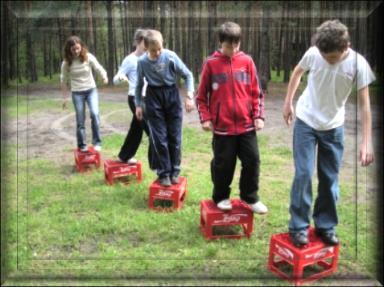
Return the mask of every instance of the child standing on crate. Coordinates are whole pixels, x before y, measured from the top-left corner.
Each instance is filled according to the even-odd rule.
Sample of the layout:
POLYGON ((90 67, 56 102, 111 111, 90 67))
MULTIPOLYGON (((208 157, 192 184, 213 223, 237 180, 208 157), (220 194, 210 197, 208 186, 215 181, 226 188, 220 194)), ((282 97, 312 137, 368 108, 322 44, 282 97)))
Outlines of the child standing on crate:
POLYGON ((82 152, 86 152, 88 149, 86 142, 85 121, 85 104, 87 103, 90 112, 92 132, 92 142, 95 150, 101 151, 101 139, 99 127, 100 123, 99 114, 98 93, 95 81, 92 72, 94 69, 102 78, 106 85, 108 82, 107 72, 99 63, 95 56, 89 53, 83 41, 78 36, 70 36, 67 40, 64 47, 64 59, 61 66, 61 71, 60 78, 63 97, 63 108, 66 108, 68 97, 68 85, 72 93, 72 99, 76 114, 76 128, 77 146, 82 152))
MULTIPOLYGON (((143 131, 150 137, 148 127, 145 120, 139 121, 136 116, 135 94, 137 78, 137 64, 139 57, 145 53, 144 38, 146 30, 140 28, 135 31, 134 40, 135 51, 134 51, 125 57, 117 73, 113 79, 113 84, 118 84, 121 82, 128 82, 128 104, 133 114, 130 127, 123 144, 118 155, 118 160, 130 164, 134 164, 138 162, 134 157, 138 149, 142 139, 143 131)), ((153 148, 150 140, 148 151, 148 161, 151 169, 156 169, 155 159, 153 155, 153 148)), ((145 95, 145 85, 142 94, 145 95)))
POLYGON ((203 130, 213 131, 213 137, 212 144, 214 156, 211 162, 211 175, 214 187, 212 198, 219 208, 223 210, 233 209, 230 200, 230 185, 233 179, 237 157, 241 160, 242 166, 240 178, 240 199, 249 205, 254 213, 266 214, 268 209, 259 199, 258 193, 259 185, 259 169, 260 163, 256 132, 264 127, 264 97, 260 85, 255 65, 251 57, 240 51, 241 28, 238 24, 231 22, 226 22, 219 28, 219 37, 220 49, 207 58, 203 66, 200 83, 196 100, 203 130))
POLYGON ((157 158, 157 171, 159 183, 164 186, 170 186, 179 182, 181 155, 182 119, 183 114, 181 101, 176 83, 178 74, 185 80, 185 86, 187 90, 187 96, 185 100, 185 107, 188 112, 192 111, 194 106, 193 96, 194 88, 194 82, 192 74, 175 52, 163 48, 163 41, 162 34, 156 30, 147 30, 144 40, 144 45, 148 52, 139 58, 137 69, 137 84, 135 92, 136 110, 136 116, 140 121, 143 117, 143 106, 145 106, 145 114, 153 143, 154 149, 154 154, 157 158), (146 92, 146 96, 143 103, 141 92, 144 84, 144 76, 148 84, 146 92))
POLYGON ((310 224, 310 212, 312 201, 312 176, 317 160, 318 188, 317 197, 315 201, 313 215, 315 230, 325 244, 335 245, 339 242, 335 232, 335 228, 338 222, 336 203, 339 197, 338 176, 344 148, 344 128, 345 104, 354 86, 356 87, 361 109, 362 131, 362 137, 360 145, 360 160, 363 166, 369 165, 373 160, 371 116, 368 85, 376 79, 367 61, 359 54, 350 48, 349 35, 347 27, 337 20, 325 22, 318 27, 313 39, 315 44, 308 49, 292 73, 288 86, 283 112, 286 123, 290 125, 294 116, 293 99, 303 74, 308 71, 308 77, 307 86, 298 100, 296 107, 296 117, 293 134, 293 150, 295 166, 295 174, 291 190, 289 231, 292 243, 297 246, 302 246, 308 243, 308 228, 310 224))

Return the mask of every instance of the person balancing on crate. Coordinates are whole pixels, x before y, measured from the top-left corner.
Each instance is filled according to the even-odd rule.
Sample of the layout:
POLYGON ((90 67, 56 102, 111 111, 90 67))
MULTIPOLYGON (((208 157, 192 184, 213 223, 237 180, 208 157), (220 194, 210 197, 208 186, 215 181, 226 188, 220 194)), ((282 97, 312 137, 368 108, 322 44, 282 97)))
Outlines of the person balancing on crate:
POLYGON ((212 144, 214 156, 211 162, 211 174, 214 187, 212 198, 220 210, 232 210, 232 205, 229 199, 230 193, 230 185, 232 181, 235 169, 237 156, 241 160, 242 166, 240 178, 240 199, 250 206, 253 212, 260 214, 266 214, 268 209, 259 199, 258 193, 259 187, 259 171, 260 163, 256 132, 264 128, 264 96, 261 89, 255 65, 251 57, 240 51, 241 28, 238 24, 231 22, 225 22, 219 29, 219 37, 220 49, 207 58, 203 66, 196 100, 203 130, 213 131, 213 137, 212 144))
POLYGON ((175 52, 163 48, 163 41, 162 34, 156 30, 147 30, 145 35, 144 42, 147 52, 139 58, 137 69, 137 84, 135 92, 136 111, 136 115, 139 120, 143 120, 143 104, 145 105, 145 114, 153 143, 154 153, 157 158, 156 163, 156 171, 158 176, 159 182, 162 186, 169 186, 179 183, 179 179, 181 159, 182 119, 183 115, 181 102, 178 89, 176 85, 178 75, 182 77, 185 81, 185 86, 187 90, 187 96, 184 103, 187 112, 193 111, 194 105, 193 95, 194 89, 194 82, 192 74, 175 52), (143 102, 141 93, 144 83, 144 76, 148 84, 145 97, 143 102))
POLYGON ((376 79, 367 61, 350 47, 348 28, 338 20, 331 20, 325 22, 318 27, 313 39, 313 46, 308 49, 292 73, 288 86, 283 111, 283 116, 288 126, 292 123, 294 115, 293 99, 304 72, 309 71, 307 85, 296 105, 296 117, 293 133, 293 152, 295 167, 295 174, 291 190, 289 232, 292 243, 297 246, 305 246, 308 242, 308 228, 310 224, 310 212, 312 201, 312 174, 317 160, 318 188, 317 197, 314 205, 313 218, 316 232, 325 244, 335 245, 339 243, 335 230, 338 220, 336 205, 339 195, 338 177, 344 148, 344 128, 345 104, 353 88, 356 87, 360 105, 362 125, 362 138, 360 144, 360 161, 363 166, 367 166, 373 162, 371 115, 368 85, 376 79))

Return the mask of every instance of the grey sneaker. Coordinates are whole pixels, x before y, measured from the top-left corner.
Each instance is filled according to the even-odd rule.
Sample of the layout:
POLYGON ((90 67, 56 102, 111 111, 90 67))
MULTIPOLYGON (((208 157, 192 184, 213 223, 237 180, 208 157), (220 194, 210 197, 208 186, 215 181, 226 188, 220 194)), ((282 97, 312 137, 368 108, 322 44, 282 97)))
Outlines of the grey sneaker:
POLYGON ((307 244, 308 244, 308 236, 307 231, 300 231, 296 232, 289 232, 290 238, 293 244, 297 247, 301 247, 307 244))
POLYGON ((171 179, 172 184, 178 184, 179 182, 179 176, 172 176, 171 179))
POLYGON ((230 210, 232 209, 232 205, 229 199, 225 199, 217 203, 217 207, 220 209, 225 211, 226 210, 230 210))
POLYGON ((99 145, 95 145, 94 148, 94 150, 99 151, 97 152, 101 151, 101 146, 99 145))
POLYGON ((159 184, 163 186, 169 186, 173 185, 171 183, 171 181, 168 176, 167 177, 161 178, 159 178, 159 184))

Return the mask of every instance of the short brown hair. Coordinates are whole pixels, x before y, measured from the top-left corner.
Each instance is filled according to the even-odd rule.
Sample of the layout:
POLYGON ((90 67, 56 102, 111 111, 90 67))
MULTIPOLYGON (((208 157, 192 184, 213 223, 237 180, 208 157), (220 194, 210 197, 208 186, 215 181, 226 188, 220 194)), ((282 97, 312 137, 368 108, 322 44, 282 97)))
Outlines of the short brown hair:
POLYGON ((237 23, 231 22, 224 22, 220 27, 218 32, 219 42, 221 43, 226 42, 230 43, 234 43, 236 44, 240 42, 241 34, 241 28, 237 23))
POLYGON ((135 31, 134 38, 134 44, 133 44, 135 47, 140 44, 140 42, 144 40, 145 36, 145 35, 147 31, 146 29, 139 28, 135 31))
POLYGON ((162 47, 163 45, 163 39, 162 35, 159 31, 151 29, 148 29, 145 34, 144 40, 144 44, 147 49, 150 45, 155 45, 158 47, 162 47))
POLYGON ((312 40, 314 45, 322 52, 325 53, 335 52, 337 51, 341 52, 347 49, 350 42, 350 36, 349 38, 348 28, 338 20, 328 20, 323 23, 317 28, 312 40))

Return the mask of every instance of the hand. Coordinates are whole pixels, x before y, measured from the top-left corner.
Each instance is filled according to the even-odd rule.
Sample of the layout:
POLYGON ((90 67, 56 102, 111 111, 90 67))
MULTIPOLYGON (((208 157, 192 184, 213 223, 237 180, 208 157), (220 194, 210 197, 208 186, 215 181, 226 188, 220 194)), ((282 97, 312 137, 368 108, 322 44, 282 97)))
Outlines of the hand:
POLYGON ((211 121, 206 121, 202 123, 202 126, 203 130, 208 131, 212 131, 212 125, 211 121))
POLYGON ((136 112, 135 110, 136 117, 140 122, 143 118, 143 112, 141 107, 136 107, 136 112))
POLYGON ((255 119, 254 122, 254 126, 255 124, 256 131, 258 131, 262 129, 263 129, 264 125, 264 121, 261 119, 255 119))
POLYGON ((374 161, 373 150, 372 144, 370 142, 368 143, 365 142, 360 145, 360 154, 359 159, 361 163, 362 167, 363 165, 364 167, 369 165, 374 161))
POLYGON ((118 77, 118 80, 121 81, 128 82, 128 79, 126 75, 122 74, 121 73, 118 77))
POLYGON ((108 84, 108 78, 104 78, 103 81, 104 84, 108 84))
POLYGON ((188 113, 192 111, 194 108, 194 101, 188 98, 185 98, 185 108, 188 113))
POLYGON ((293 120, 294 116, 294 112, 293 105, 290 103, 285 103, 283 109, 283 116, 285 121, 288 126, 290 126, 293 120))

